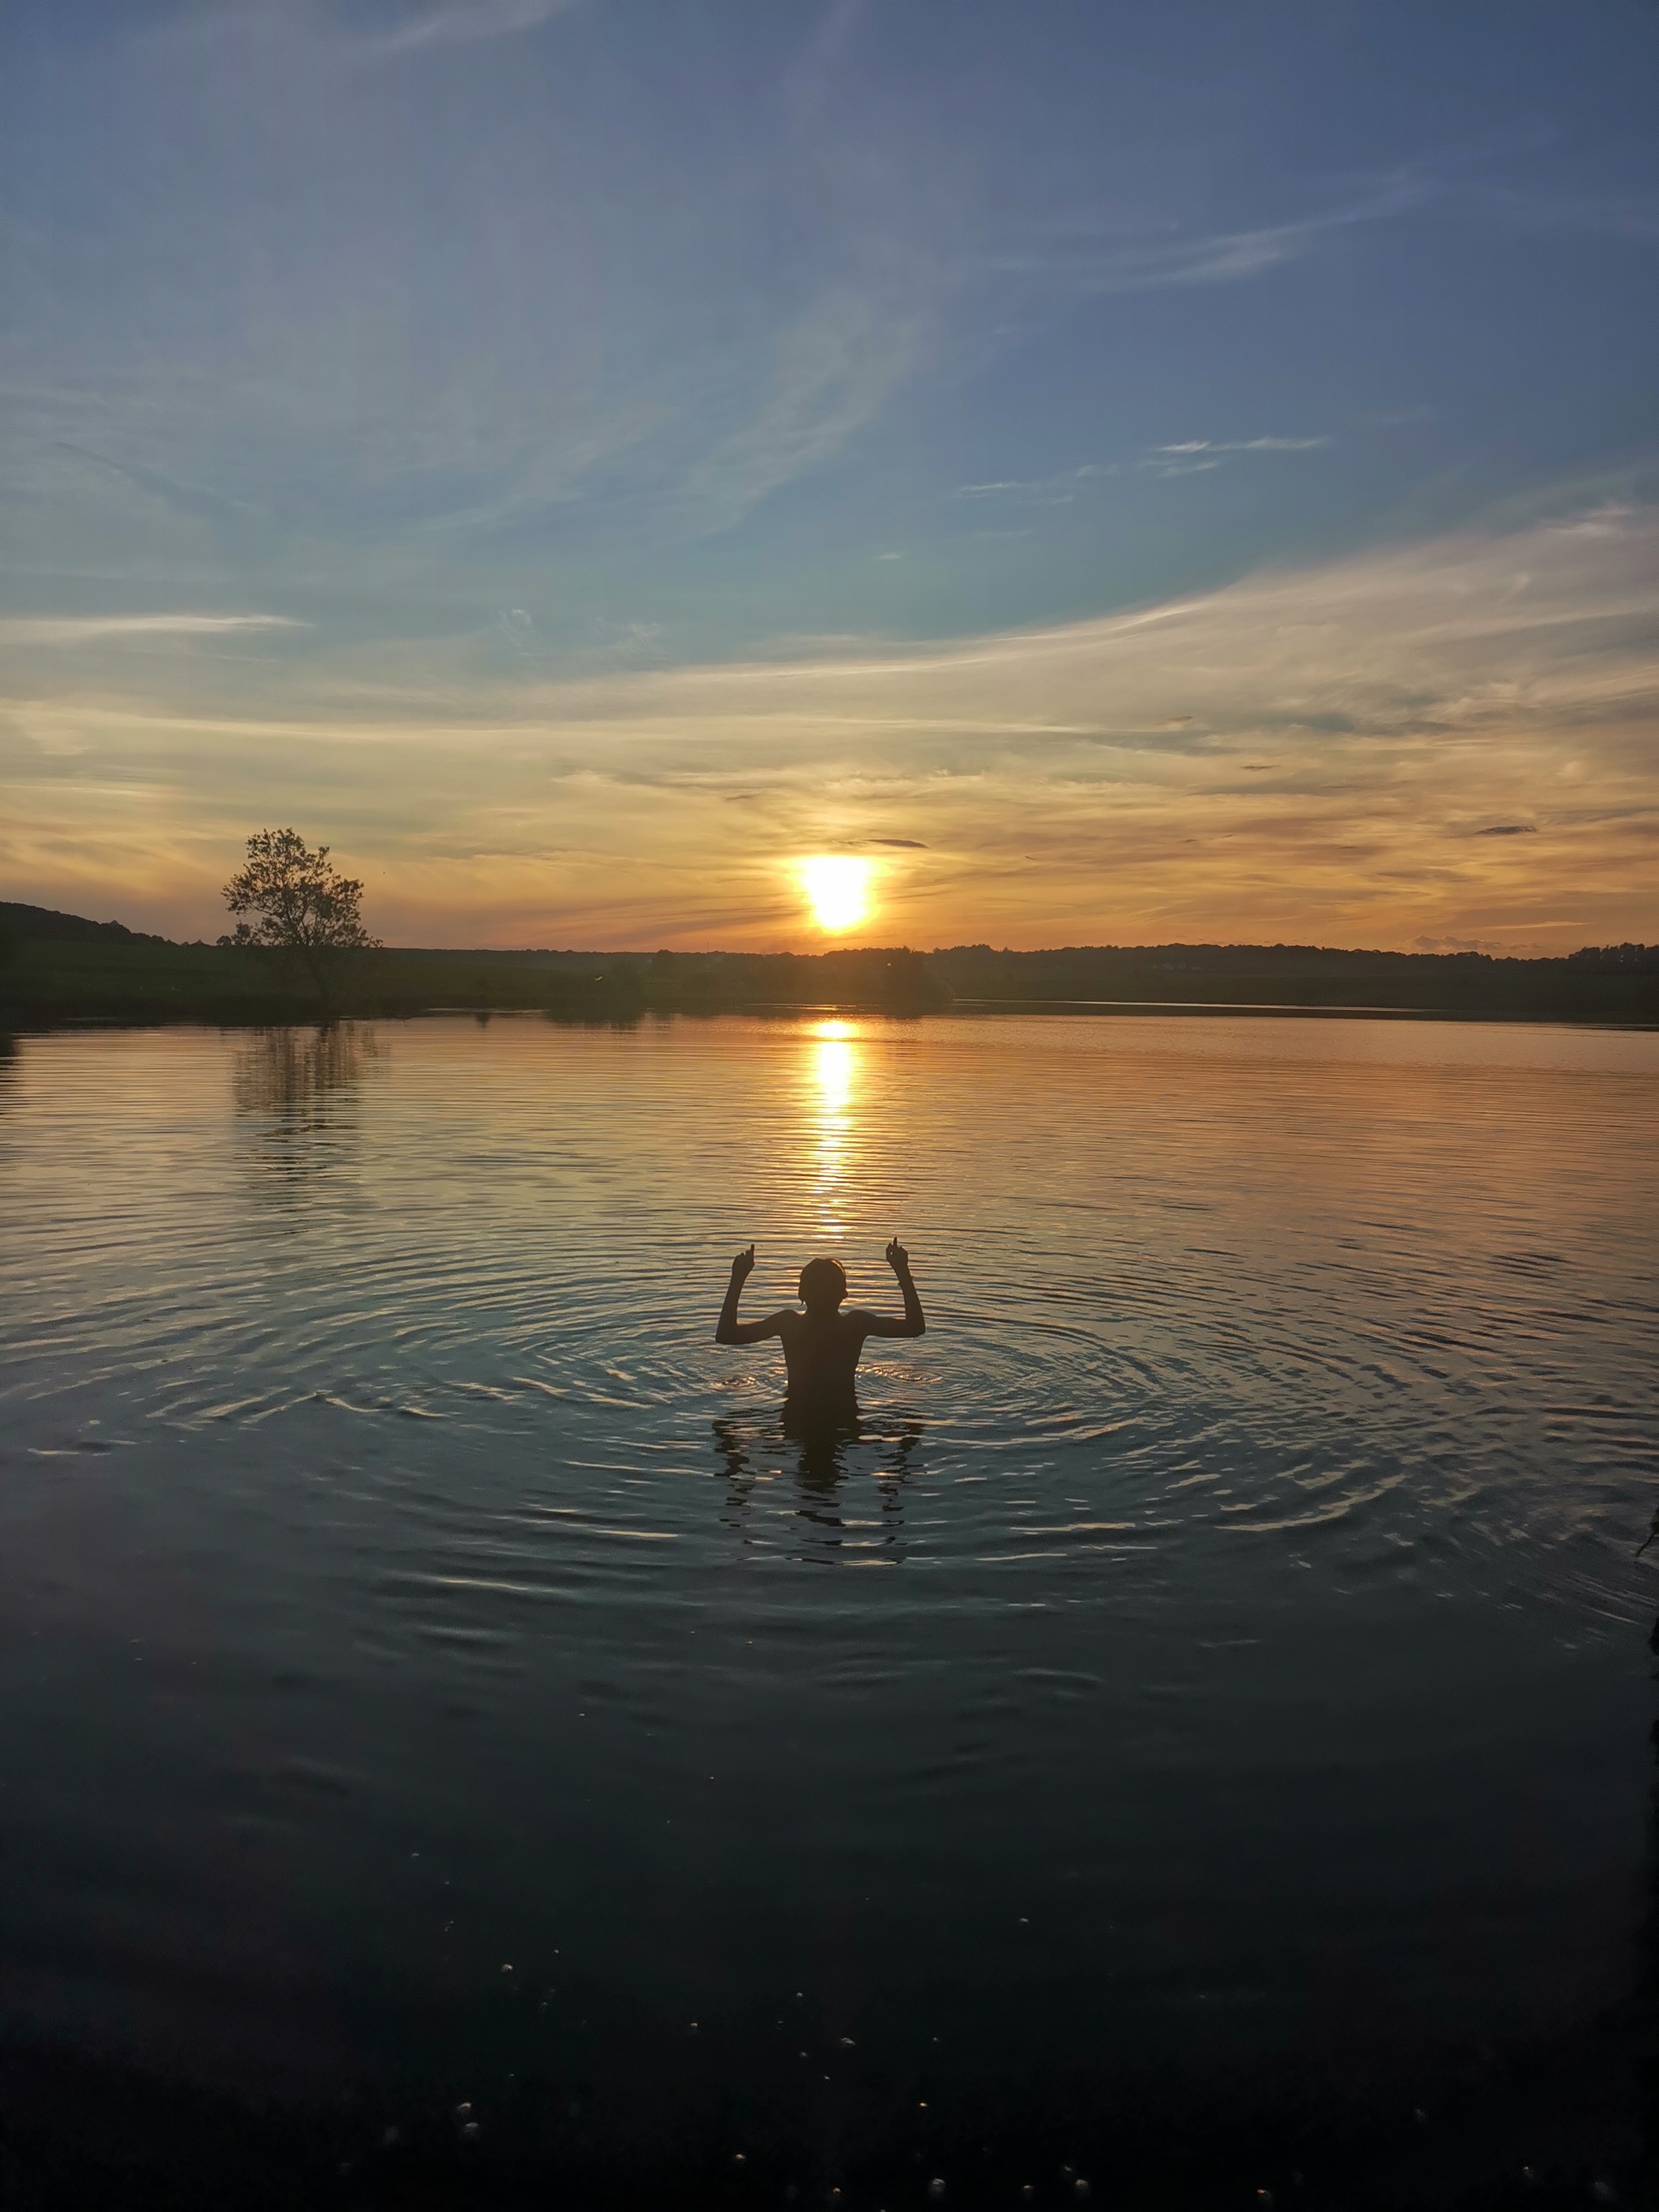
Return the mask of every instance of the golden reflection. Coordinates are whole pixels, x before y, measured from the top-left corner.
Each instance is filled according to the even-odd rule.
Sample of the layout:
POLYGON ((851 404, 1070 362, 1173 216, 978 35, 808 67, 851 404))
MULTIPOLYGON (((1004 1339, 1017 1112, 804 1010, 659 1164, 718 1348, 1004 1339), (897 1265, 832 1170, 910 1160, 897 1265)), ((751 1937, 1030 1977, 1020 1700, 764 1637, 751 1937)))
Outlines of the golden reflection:
POLYGON ((846 1223, 846 1188, 855 1140, 854 1109, 859 1067, 860 1046, 848 1023, 828 1019, 815 1024, 812 1033, 811 1066, 817 1093, 814 1132, 817 1159, 816 1202, 819 1232, 829 1235, 841 1233, 846 1223))

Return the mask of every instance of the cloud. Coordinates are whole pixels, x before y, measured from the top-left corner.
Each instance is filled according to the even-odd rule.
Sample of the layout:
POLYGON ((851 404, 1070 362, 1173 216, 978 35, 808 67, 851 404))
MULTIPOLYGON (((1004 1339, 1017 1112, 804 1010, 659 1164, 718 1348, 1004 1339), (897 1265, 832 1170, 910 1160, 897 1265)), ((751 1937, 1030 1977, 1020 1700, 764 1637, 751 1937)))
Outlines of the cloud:
POLYGON ((878 288, 837 287, 824 295, 775 341, 770 387, 749 422, 708 451, 684 476, 681 495, 691 527, 703 532, 728 527, 774 489, 829 463, 850 437, 872 419, 912 363, 921 331, 921 314, 878 288))
POLYGON ((1332 234, 1349 228, 1391 219, 1427 202, 1439 188, 1429 177, 1404 173, 1384 180, 1371 192, 1322 212, 1275 225, 1188 236, 1175 222, 1132 230, 1121 216, 1067 216, 1030 230, 976 256, 975 266, 986 275, 1039 279, 1048 288, 1088 295, 1246 281, 1307 254, 1332 234))
POLYGON ((976 500, 999 498, 1034 504, 1062 505, 1073 503, 1079 486, 1119 474, 1119 464, 1091 463, 1036 479, 1001 479, 958 485, 954 495, 958 498, 976 500))
POLYGON ((524 40, 574 9, 555 0, 183 0, 152 24, 91 42, 57 157, 94 195, 72 207, 43 185, 0 222, 0 246, 16 310, 0 367, 0 493, 43 572, 127 576, 302 573, 345 599, 379 585, 384 605, 472 593, 469 566, 490 567, 489 597, 520 599, 552 556, 610 563, 618 544, 647 563, 661 547, 732 526, 780 486, 829 465, 923 361, 941 325, 953 272, 942 267, 944 218, 916 204, 921 155, 868 127, 868 161, 854 158, 843 117, 798 118, 777 70, 791 33, 751 42, 744 70, 699 61, 679 89, 672 69, 503 80, 483 129, 473 58, 531 62, 524 40), (88 171, 105 100, 141 119, 88 171), (388 103, 386 57, 404 60, 388 103))
POLYGON ((369 42, 388 54, 434 46, 454 46, 517 34, 539 27, 575 4, 575 0, 449 0, 449 3, 428 9, 393 31, 369 42))
POLYGON ((471 645, 418 641, 258 660, 167 656, 122 666, 123 685, 67 655, 59 689, 16 683, 0 714, 9 805, 0 860, 15 895, 193 934, 210 933, 226 857, 260 821, 295 819, 368 881, 378 933, 424 942, 805 944, 790 870, 805 852, 883 848, 883 934, 897 942, 1124 942, 1219 938, 1410 946, 1422 935, 1538 950, 1659 936, 1659 510, 1605 510, 1504 533, 1468 533, 1382 550, 1087 621, 901 648, 846 639, 738 663, 611 670, 557 680, 467 659, 471 645), (898 817, 918 834, 902 842, 876 825, 898 817))
POLYGON ((211 522, 237 524, 256 515, 258 510, 247 501, 230 498, 211 488, 180 481, 167 473, 130 461, 122 461, 91 450, 66 438, 54 441, 56 450, 110 472, 153 496, 180 515, 211 522))
POLYGON ((1310 450, 1331 445, 1333 439, 1328 434, 1303 437, 1261 436, 1243 441, 1220 441, 1194 440, 1164 445, 1153 449, 1157 454, 1175 455, 1249 452, 1289 452, 1310 450))
POLYGON ((1261 436, 1247 440, 1228 441, 1190 440, 1156 447, 1140 459, 1139 468, 1167 477, 1206 471, 1224 465, 1221 457, 1238 453, 1284 453, 1305 452, 1328 447, 1334 441, 1328 434, 1303 437, 1261 436))
POLYGON ((306 627, 285 617, 258 614, 226 615, 161 613, 133 616, 103 615, 0 618, 0 641, 15 645, 76 646, 110 639, 159 636, 211 636, 240 632, 290 629, 306 627))
POLYGON ((390 10, 378 0, 184 0, 141 35, 138 43, 167 54, 210 48, 227 40, 258 42, 266 55, 307 53, 325 59, 392 54, 491 40, 532 31, 577 5, 579 0, 437 0, 425 7, 393 0, 390 10), (370 12, 403 18, 365 27, 362 18, 370 12))

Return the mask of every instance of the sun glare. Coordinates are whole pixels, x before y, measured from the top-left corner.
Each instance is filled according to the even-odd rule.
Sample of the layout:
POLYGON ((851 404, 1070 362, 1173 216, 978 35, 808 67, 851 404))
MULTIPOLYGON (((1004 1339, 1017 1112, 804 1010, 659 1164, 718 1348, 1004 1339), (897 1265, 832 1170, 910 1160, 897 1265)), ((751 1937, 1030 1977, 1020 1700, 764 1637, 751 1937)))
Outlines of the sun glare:
POLYGON ((805 1130, 815 1141, 817 1176, 815 1194, 818 1234, 831 1241, 838 1240, 845 1231, 849 1176, 855 1161, 857 1116, 855 1111, 860 1047, 851 1024, 832 1019, 815 1024, 811 1033, 809 1066, 816 1081, 817 1112, 805 1116, 805 1130))
POLYGON ((802 865, 801 879, 818 927, 827 933, 842 933, 855 927, 865 917, 869 907, 872 865, 867 860, 850 856, 833 855, 811 858, 802 865))

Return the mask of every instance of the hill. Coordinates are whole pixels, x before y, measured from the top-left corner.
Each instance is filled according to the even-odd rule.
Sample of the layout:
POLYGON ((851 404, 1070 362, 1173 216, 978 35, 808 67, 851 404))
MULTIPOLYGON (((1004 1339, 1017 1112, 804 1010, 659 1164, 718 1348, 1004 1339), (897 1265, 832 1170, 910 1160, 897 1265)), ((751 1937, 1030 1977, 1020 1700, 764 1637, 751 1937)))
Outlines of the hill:
POLYGON ((130 944, 165 944, 169 940, 132 931, 116 921, 100 922, 81 916, 21 902, 0 901, 0 934, 18 940, 55 942, 123 942, 130 944))

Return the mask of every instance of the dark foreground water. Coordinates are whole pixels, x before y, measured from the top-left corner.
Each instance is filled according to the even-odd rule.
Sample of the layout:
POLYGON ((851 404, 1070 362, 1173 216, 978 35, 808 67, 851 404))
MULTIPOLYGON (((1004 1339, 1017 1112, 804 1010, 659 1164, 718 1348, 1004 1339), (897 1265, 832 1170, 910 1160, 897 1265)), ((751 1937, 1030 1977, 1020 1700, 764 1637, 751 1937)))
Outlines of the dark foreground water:
POLYGON ((1659 1494, 1659 1037, 1447 1024, 1224 1019, 683 1022, 610 1032, 501 1018, 259 1035, 161 1031, 27 1039, 1 1066, 0 2173, 29 2202, 211 2203, 997 2204, 1342 2203, 1637 2201, 1656 2011, 1650 1627, 1659 1570, 1634 1556, 1659 1494), (759 1243, 746 1312, 781 1304, 811 1251, 843 1255, 858 1302, 897 1306, 879 1251, 895 1231, 911 1246, 930 1331, 866 1357, 864 1436, 831 1454, 781 1436, 775 1346, 723 1352, 710 1340, 732 1251, 759 1243))

